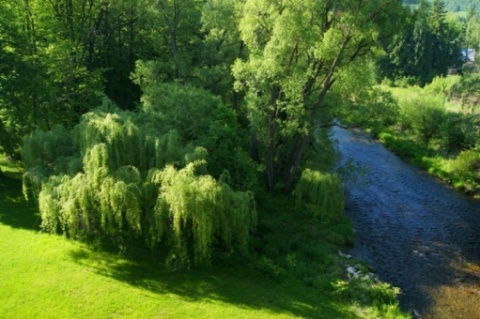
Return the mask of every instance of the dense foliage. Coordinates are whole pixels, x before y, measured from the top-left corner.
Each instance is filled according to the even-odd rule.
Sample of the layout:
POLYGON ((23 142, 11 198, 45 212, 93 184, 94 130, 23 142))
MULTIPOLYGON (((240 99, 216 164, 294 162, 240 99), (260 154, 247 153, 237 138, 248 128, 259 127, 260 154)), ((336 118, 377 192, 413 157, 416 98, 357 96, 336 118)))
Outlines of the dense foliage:
POLYGON ((142 241, 152 247, 166 248, 169 262, 179 266, 209 261, 214 247, 227 251, 246 251, 250 233, 256 223, 255 203, 265 185, 269 192, 296 190, 299 205, 307 205, 314 216, 339 216, 343 206, 343 193, 339 180, 331 172, 331 151, 325 129, 339 119, 354 124, 355 114, 362 114, 361 121, 368 121, 389 99, 384 92, 372 89, 374 62, 381 53, 381 42, 395 34, 395 25, 402 22, 404 10, 399 0, 374 0, 367 5, 362 1, 273 1, 123 0, 119 1, 63 0, 17 0, 0 6, 3 17, 0 26, 5 43, 0 52, 0 60, 9 62, 1 66, 0 117, 1 146, 8 154, 18 154, 22 140, 28 136, 21 153, 26 170, 24 185, 26 197, 38 200, 44 229, 88 241, 112 240, 122 247, 133 241, 142 241))
POLYGON ((375 133, 390 148, 400 156, 416 164, 458 188, 472 195, 478 196, 480 189, 480 179, 478 172, 480 165, 479 149, 480 133, 478 129, 480 122, 478 106, 478 93, 476 89, 472 89, 478 76, 476 72, 472 73, 471 69, 476 69, 475 65, 470 64, 465 66, 463 76, 453 75, 446 77, 438 77, 423 88, 416 86, 409 86, 405 88, 388 88, 392 93, 396 103, 392 105, 385 105, 398 111, 398 115, 394 121, 373 128, 375 133))
POLYGON ((295 190, 296 197, 298 202, 304 205, 309 212, 325 222, 332 222, 327 219, 336 218, 342 214, 344 207, 343 185, 341 180, 337 175, 330 173, 322 173, 315 170, 307 169, 303 171, 299 181, 295 190))
MULTIPOLYGON (((38 196, 43 229, 54 232, 59 230, 71 237, 87 240, 100 240, 106 236, 122 246, 126 240, 141 239, 153 247, 160 244, 170 250, 168 257, 173 266, 187 266, 192 260, 196 263, 209 261, 212 248, 217 241, 229 249, 246 252, 249 234, 256 222, 256 211, 252 193, 229 184, 231 177, 228 167, 236 167, 237 171, 252 169, 246 160, 242 161, 241 149, 229 144, 228 133, 235 128, 234 115, 218 100, 201 90, 170 85, 163 90, 165 104, 158 100, 154 106, 147 104, 142 112, 120 111, 107 101, 103 107, 84 115, 81 121, 73 130, 69 131, 59 126, 48 132, 38 131, 28 141, 23 150, 24 163, 30 168, 23 179, 27 196, 38 196), (185 126, 183 121, 176 123, 168 120, 175 114, 185 114, 203 111, 203 116, 197 119, 196 126, 185 126), (212 174, 209 168, 209 152, 230 159, 223 162, 213 157, 214 169, 212 174), (192 97, 196 98, 197 104, 181 104, 192 97), (168 104, 169 98, 176 103, 168 104)), ((237 176, 233 171, 237 184, 246 185, 245 176, 237 176)))
POLYGON ((478 2, 474 0, 445 0, 445 6, 448 11, 458 12, 459 11, 467 11, 472 8, 475 9, 480 9, 480 7, 478 7, 478 2))
POLYGON ((382 62, 381 77, 387 77, 391 79, 405 78, 410 79, 411 84, 417 84, 424 85, 432 81, 435 76, 445 76, 450 69, 460 68, 462 60, 460 50, 464 44, 461 38, 462 34, 461 30, 447 21, 444 2, 436 0, 432 3, 423 0, 409 15, 399 34, 395 36, 393 40, 384 46, 387 53, 382 62))
POLYGON ((302 162, 306 147, 316 126, 330 123, 341 111, 337 105, 327 104, 327 96, 336 82, 341 80, 341 73, 367 63, 369 59, 377 57, 379 40, 390 36, 394 31, 395 24, 401 16, 403 9, 399 1, 371 1, 367 4, 361 1, 305 1, 301 2, 291 1, 286 2, 246 0, 239 26, 242 39, 249 50, 249 57, 245 60, 237 60, 233 67, 233 72, 236 79, 236 89, 246 93, 247 110, 253 131, 253 138, 258 146, 255 151, 257 155, 265 165, 268 189, 282 188, 287 192, 291 190, 302 162))

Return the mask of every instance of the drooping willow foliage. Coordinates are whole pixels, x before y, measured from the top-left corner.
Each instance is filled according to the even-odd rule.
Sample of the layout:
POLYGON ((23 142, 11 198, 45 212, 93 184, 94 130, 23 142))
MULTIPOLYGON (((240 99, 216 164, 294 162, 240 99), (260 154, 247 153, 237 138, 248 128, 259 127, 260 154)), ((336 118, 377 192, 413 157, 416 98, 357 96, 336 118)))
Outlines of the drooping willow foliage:
MULTIPOLYGON (((27 170, 24 177, 24 192, 28 198, 38 198, 43 230, 54 232, 61 232, 72 238, 83 240, 96 240, 108 237, 121 244, 132 238, 142 239, 147 246, 168 248, 168 261, 178 267, 210 261, 213 246, 221 246, 231 251, 246 252, 249 235, 256 222, 255 202, 252 193, 242 186, 249 185, 252 181, 236 180, 234 184, 228 169, 232 164, 240 166, 251 164, 243 160, 235 162, 234 155, 239 154, 238 158, 246 158, 238 147, 222 144, 227 142, 215 135, 217 131, 234 134, 235 124, 224 119, 229 110, 201 91, 194 94, 197 101, 196 105, 206 109, 203 116, 195 119, 203 127, 186 138, 185 127, 175 125, 170 119, 173 114, 181 113, 186 104, 189 108, 196 107, 186 103, 182 105, 167 105, 162 109, 128 112, 122 111, 107 103, 95 111, 84 115, 81 122, 71 131, 58 127, 49 132, 37 131, 24 145, 23 156, 27 170), (233 163, 221 164, 220 158, 232 159, 233 163), (216 159, 213 171, 209 162, 212 157, 216 159), (214 102, 218 103, 209 105, 205 101, 214 102)), ((173 94, 180 95, 193 88, 176 89, 173 94)), ((240 171, 250 169, 241 166, 240 171)))
POLYGON ((173 242, 177 255, 171 257, 175 258, 174 262, 184 262, 190 254, 189 250, 193 250, 196 262, 210 259, 211 253, 211 247, 215 239, 219 239, 228 247, 238 247, 241 251, 246 252, 250 227, 256 223, 255 207, 252 193, 234 191, 222 178, 218 181, 207 175, 198 176, 195 172, 198 165, 202 165, 202 161, 196 161, 179 170, 170 165, 161 171, 153 172, 152 181, 162 186, 154 209, 155 221, 152 231, 156 233, 156 237, 160 238, 165 229, 164 220, 171 220, 171 229, 173 242), (191 248, 186 233, 194 239, 191 248))
POLYGON ((342 216, 344 209, 344 194, 342 181, 340 179, 336 174, 328 172, 323 172, 307 168, 303 171, 295 190, 298 205, 304 205, 308 212, 325 222, 330 222, 337 217, 342 216))

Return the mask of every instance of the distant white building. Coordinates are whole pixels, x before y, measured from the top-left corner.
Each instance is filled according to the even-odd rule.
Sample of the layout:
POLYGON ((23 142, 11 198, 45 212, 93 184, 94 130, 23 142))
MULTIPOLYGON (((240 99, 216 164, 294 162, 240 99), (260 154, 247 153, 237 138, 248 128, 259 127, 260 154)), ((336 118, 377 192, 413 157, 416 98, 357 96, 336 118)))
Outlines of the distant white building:
POLYGON ((475 49, 467 49, 465 48, 461 50, 462 57, 465 62, 473 62, 475 61, 476 51, 475 49))

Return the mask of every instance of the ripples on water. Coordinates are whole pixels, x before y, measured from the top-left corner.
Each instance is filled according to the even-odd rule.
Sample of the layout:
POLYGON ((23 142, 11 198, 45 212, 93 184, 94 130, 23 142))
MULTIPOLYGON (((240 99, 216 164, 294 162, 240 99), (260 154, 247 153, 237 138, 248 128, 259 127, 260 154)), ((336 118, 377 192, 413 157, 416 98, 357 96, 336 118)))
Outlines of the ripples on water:
POLYGON ((348 162, 358 169, 358 177, 345 180, 347 200, 346 210, 356 230, 356 242, 351 252, 357 258, 366 260, 373 266, 381 279, 401 288, 402 293, 399 298, 403 308, 410 311, 416 310, 425 318, 480 318, 480 202, 470 199, 402 160, 366 135, 358 132, 350 132, 340 128, 333 128, 332 137, 337 140, 344 163, 348 162))

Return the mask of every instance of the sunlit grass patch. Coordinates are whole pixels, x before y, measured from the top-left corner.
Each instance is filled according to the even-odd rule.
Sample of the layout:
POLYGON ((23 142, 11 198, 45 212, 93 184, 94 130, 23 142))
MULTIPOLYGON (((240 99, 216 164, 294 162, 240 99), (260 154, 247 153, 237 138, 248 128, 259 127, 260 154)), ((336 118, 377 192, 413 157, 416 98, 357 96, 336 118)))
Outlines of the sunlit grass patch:
POLYGON ((5 175, 14 176, 18 176, 22 173, 23 169, 20 162, 10 158, 6 157, 2 154, 0 154, 0 166, 2 171, 5 175))
POLYGON ((0 318, 16 318, 206 318, 358 318, 353 309, 347 303, 325 292, 290 282, 278 282, 238 267, 186 272, 171 272, 151 260, 136 261, 111 253, 93 251, 86 246, 55 236, 0 225, 0 265, 2 269, 0 276, 0 318))

